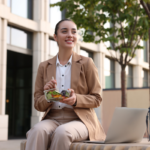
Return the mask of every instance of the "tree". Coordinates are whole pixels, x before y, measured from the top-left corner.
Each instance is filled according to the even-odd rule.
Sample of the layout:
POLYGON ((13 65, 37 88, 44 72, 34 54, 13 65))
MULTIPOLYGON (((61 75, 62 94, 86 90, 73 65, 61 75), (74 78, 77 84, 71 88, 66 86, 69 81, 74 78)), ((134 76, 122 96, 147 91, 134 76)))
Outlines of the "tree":
POLYGON ((105 42, 109 41, 112 45, 106 48, 112 53, 111 57, 119 63, 121 67, 121 80, 122 102, 122 107, 127 107, 126 92, 126 76, 125 69, 126 67, 135 55, 136 50, 144 48, 140 46, 140 40, 148 40, 148 31, 150 23, 146 14, 143 8, 139 4, 137 0, 114 0, 100 0, 68 0, 64 2, 59 2, 51 5, 51 7, 60 6, 61 11, 67 8, 66 14, 66 18, 72 19, 77 25, 79 29, 84 28, 83 37, 83 42, 92 42, 96 43, 105 42), (109 21, 113 25, 109 27, 104 27, 109 21), (112 48, 115 53, 115 56, 112 52, 112 48))

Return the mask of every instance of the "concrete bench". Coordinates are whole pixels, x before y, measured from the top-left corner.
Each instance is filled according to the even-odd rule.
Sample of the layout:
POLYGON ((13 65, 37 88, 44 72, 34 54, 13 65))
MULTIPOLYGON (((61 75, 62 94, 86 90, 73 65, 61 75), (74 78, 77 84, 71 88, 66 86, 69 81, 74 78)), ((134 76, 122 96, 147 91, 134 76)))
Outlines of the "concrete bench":
MULTIPOLYGON (((70 150, 150 150, 150 141, 149 143, 147 139, 143 139, 140 143, 130 143, 114 144, 101 144, 87 143, 75 142, 77 143, 72 143, 70 147, 70 150)), ((26 141, 22 141, 20 147, 21 149, 19 150, 25 150, 26 141)))

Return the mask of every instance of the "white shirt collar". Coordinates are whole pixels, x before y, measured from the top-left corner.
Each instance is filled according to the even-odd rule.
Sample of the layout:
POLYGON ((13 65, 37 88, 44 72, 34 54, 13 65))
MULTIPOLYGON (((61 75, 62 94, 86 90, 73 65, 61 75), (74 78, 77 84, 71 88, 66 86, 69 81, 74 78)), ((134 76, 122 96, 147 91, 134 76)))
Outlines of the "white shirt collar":
MULTIPOLYGON (((64 66, 60 64, 59 59, 57 54, 56 65, 57 67, 57 65, 64 66)), ((72 54, 70 58, 67 63, 67 64, 64 65, 72 64, 72 54)))

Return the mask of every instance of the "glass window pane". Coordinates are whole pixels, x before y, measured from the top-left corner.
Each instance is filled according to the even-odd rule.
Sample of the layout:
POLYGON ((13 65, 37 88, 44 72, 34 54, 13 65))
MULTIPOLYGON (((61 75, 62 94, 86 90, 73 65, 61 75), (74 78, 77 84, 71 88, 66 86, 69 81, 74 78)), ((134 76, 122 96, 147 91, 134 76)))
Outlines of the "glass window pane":
POLYGON ((50 46, 49 54, 52 56, 58 55, 57 54, 59 50, 58 47, 57 42, 53 40, 49 40, 49 46, 50 44, 49 48, 50 46))
POLYGON ((80 49, 80 55, 87 57, 89 57, 93 59, 93 52, 85 51, 87 50, 80 49))
MULTIPOLYGON (((54 6, 56 7, 50 7, 49 10, 49 21, 51 25, 52 28, 55 28, 56 24, 60 21, 62 17, 60 9, 60 7, 56 6, 58 7, 54 6)), ((51 4, 56 3, 62 1, 60 0, 49 0, 50 5, 51 4)))
POLYGON ((28 3, 27 9, 28 7, 27 12, 27 18, 32 19, 33 19, 33 0, 28 0, 28 1, 27 5, 28 3))
MULTIPOLYGON (((66 17, 66 13, 67 9, 63 9, 65 10, 62 10, 62 19, 65 19, 66 17)), ((67 0, 61 0, 61 1, 65 2, 67 0)))
POLYGON ((127 82, 127 86, 128 88, 132 88, 133 86, 133 67, 130 65, 126 67, 126 73, 127 77, 126 75, 127 82))
POLYGON ((104 65, 105 71, 104 69, 105 81, 105 87, 106 89, 115 88, 115 65, 114 61, 107 58, 105 58, 104 61, 104 65))
POLYGON ((144 73, 144 79, 146 79, 147 81, 148 77, 148 71, 145 70, 144 73))
POLYGON ((147 87, 148 85, 147 86, 147 81, 143 80, 143 87, 147 87))
POLYGON ((133 66, 129 66, 129 75, 132 76, 132 71, 133 73, 132 67, 133 66))
POLYGON ((110 76, 105 76, 105 88, 107 89, 111 88, 115 88, 114 85, 114 73, 110 73, 110 76))
POLYGON ((111 72, 106 70, 104 72, 105 77, 112 75, 111 74, 111 72))
POLYGON ((129 71, 128 66, 126 66, 125 70, 126 72, 127 77, 129 73, 128 69, 129 71))
POLYGON ((12 13, 13 13, 20 16, 27 18, 27 0, 12 0, 12 8, 11 9, 12 13))
POLYGON ((11 27, 7 26, 7 44, 10 44, 10 28, 11 27))
POLYGON ((27 34, 23 31, 13 28, 11 28, 11 44, 19 47, 27 48, 27 34))
POLYGON ((80 55, 87 57, 89 57, 89 55, 86 51, 82 50, 80 50, 80 55))
POLYGON ((127 86, 128 88, 132 88, 133 86, 132 82, 133 84, 133 79, 130 77, 128 77, 127 80, 127 86))
POLYGON ((111 72, 113 72, 114 74, 115 70, 115 64, 113 60, 112 59, 110 63, 111 67, 111 72))
POLYGON ((110 64, 110 62, 111 64, 110 59, 106 58, 104 59, 104 63, 105 67, 104 65, 105 70, 110 72, 111 71, 110 64))
POLYGON ((147 43, 148 42, 144 41, 144 45, 143 54, 144 60, 146 63, 148 59, 147 58, 147 43))
POLYGON ((7 43, 11 44, 12 45, 20 47, 27 49, 32 49, 32 33, 28 32, 18 29, 12 27, 8 27, 7 30, 8 30, 7 43))
POLYGON ((32 44, 33 42, 32 37, 32 33, 29 33, 28 31, 27 36, 27 47, 28 49, 32 49, 32 44))
POLYGON ((11 5, 11 0, 7 0, 7 6, 10 7, 11 5))
POLYGON ((147 70, 143 70, 143 87, 148 87, 148 71, 147 70))
POLYGON ((22 17, 32 19, 32 7, 33 9, 32 4, 32 0, 12 0, 11 5, 11 12, 22 17))
POLYGON ((141 44, 141 46, 145 47, 141 50, 141 58, 144 60, 142 61, 148 62, 147 51, 148 51, 147 48, 147 41, 142 41, 141 44))

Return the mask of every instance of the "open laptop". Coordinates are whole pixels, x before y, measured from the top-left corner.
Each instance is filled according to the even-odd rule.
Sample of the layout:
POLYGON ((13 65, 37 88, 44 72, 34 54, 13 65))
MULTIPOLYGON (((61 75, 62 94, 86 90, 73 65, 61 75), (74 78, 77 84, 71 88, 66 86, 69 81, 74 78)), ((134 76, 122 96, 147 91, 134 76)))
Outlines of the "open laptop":
POLYGON ((83 142, 90 143, 127 143, 136 143, 141 141, 146 130, 146 116, 148 112, 148 109, 126 108, 128 107, 117 107, 114 112, 110 126, 107 133, 105 141, 85 141, 83 142))

